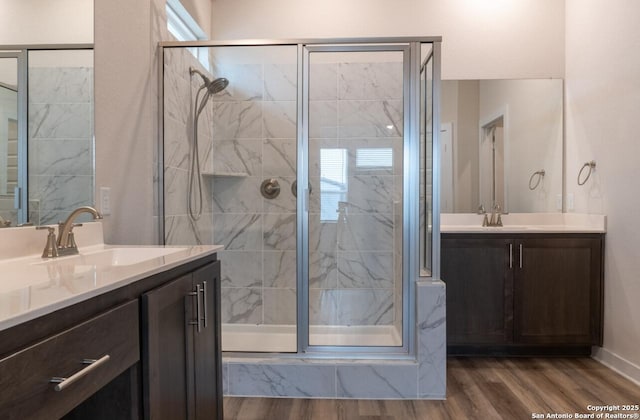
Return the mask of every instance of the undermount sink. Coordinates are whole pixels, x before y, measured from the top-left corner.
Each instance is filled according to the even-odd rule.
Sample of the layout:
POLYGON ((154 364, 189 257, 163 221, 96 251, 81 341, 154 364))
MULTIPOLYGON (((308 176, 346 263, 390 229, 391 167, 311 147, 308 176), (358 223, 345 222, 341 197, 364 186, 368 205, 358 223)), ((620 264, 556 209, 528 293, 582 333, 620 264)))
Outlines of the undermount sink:
POLYGON ((65 265, 92 265, 104 267, 111 266, 126 266, 138 264, 153 259, 162 257, 182 251, 187 248, 164 248, 142 247, 122 247, 120 248, 108 248, 79 254, 74 256, 54 258, 34 263, 34 265, 46 265, 50 264, 65 265))

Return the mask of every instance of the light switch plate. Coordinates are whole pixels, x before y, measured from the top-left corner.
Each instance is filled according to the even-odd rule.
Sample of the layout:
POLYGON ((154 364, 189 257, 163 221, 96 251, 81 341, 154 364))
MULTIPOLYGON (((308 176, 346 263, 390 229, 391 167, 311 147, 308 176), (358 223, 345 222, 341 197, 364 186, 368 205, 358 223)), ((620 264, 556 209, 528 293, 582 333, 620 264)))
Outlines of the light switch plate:
POLYGON ((110 187, 100 187, 100 212, 101 212, 103 216, 110 215, 111 213, 110 191, 110 187))

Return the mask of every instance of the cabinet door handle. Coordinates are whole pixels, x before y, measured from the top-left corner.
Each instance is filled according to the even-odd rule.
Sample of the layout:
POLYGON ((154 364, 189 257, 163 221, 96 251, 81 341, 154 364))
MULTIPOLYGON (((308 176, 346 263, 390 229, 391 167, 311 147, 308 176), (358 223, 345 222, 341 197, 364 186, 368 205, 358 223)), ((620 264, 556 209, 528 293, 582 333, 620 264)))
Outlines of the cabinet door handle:
POLYGON ((519 245, 519 268, 523 269, 523 245, 521 242, 519 245))
POLYGON ((54 390, 59 392, 71 385, 75 382, 88 374, 92 371, 96 369, 110 360, 110 356, 108 354, 99 359, 83 359, 82 364, 89 365, 82 369, 71 376, 66 378, 64 377, 54 377, 50 379, 50 383, 56 383, 54 390))
POLYGON ((207 282, 203 281, 202 285, 203 301, 204 324, 204 328, 206 329, 208 324, 207 317, 207 282))
POLYGON ((196 321, 190 321, 189 325, 196 325, 197 329, 197 332, 200 333, 202 328, 201 321, 202 318, 201 313, 201 305, 200 301, 201 285, 197 283, 196 287, 196 291, 192 292, 189 293, 190 296, 194 296, 196 301, 196 321))
POLYGON ((509 245, 509 267, 510 269, 513 268, 513 245, 511 242, 509 245))

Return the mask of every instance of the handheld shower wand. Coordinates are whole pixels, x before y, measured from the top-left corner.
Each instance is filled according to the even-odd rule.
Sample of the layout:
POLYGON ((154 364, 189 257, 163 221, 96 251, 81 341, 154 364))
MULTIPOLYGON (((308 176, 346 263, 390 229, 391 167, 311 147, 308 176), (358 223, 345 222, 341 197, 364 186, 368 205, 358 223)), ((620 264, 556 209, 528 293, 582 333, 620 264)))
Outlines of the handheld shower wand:
POLYGON ((228 86, 229 82, 226 78, 217 78, 212 80, 200 71, 190 66, 189 72, 192 77, 195 73, 203 79, 203 83, 199 88, 196 94, 195 103, 195 111, 193 123, 192 140, 190 151, 190 163, 189 180, 187 202, 188 211, 190 218, 193 222, 198 221, 202 213, 202 186, 200 164, 198 141, 198 121, 201 114, 212 95, 220 92, 228 86), (195 186, 198 190, 198 198, 193 204, 194 198, 193 190, 195 186), (200 101, 200 93, 205 90, 204 95, 200 101), (194 203, 196 208, 194 210, 194 203))

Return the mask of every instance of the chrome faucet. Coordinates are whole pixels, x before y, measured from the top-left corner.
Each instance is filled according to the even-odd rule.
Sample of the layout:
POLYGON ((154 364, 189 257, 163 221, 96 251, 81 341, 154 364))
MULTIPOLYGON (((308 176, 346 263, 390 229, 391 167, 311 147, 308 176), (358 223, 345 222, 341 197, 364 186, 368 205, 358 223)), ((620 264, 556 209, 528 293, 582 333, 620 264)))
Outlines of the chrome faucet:
POLYGON ((75 227, 81 227, 83 224, 74 224, 73 222, 81 213, 88 213, 92 215, 94 220, 101 219, 103 218, 100 212, 89 206, 84 206, 76 209, 69 215, 65 221, 59 224, 59 234, 57 240, 58 255, 62 256, 65 255, 71 255, 78 254, 78 249, 74 238, 73 229, 75 227))
POLYGON ((497 203, 495 203, 492 210, 490 217, 485 213, 482 225, 484 227, 488 226, 491 227, 499 227, 504 226, 501 217, 502 213, 501 210, 501 206, 497 203))

